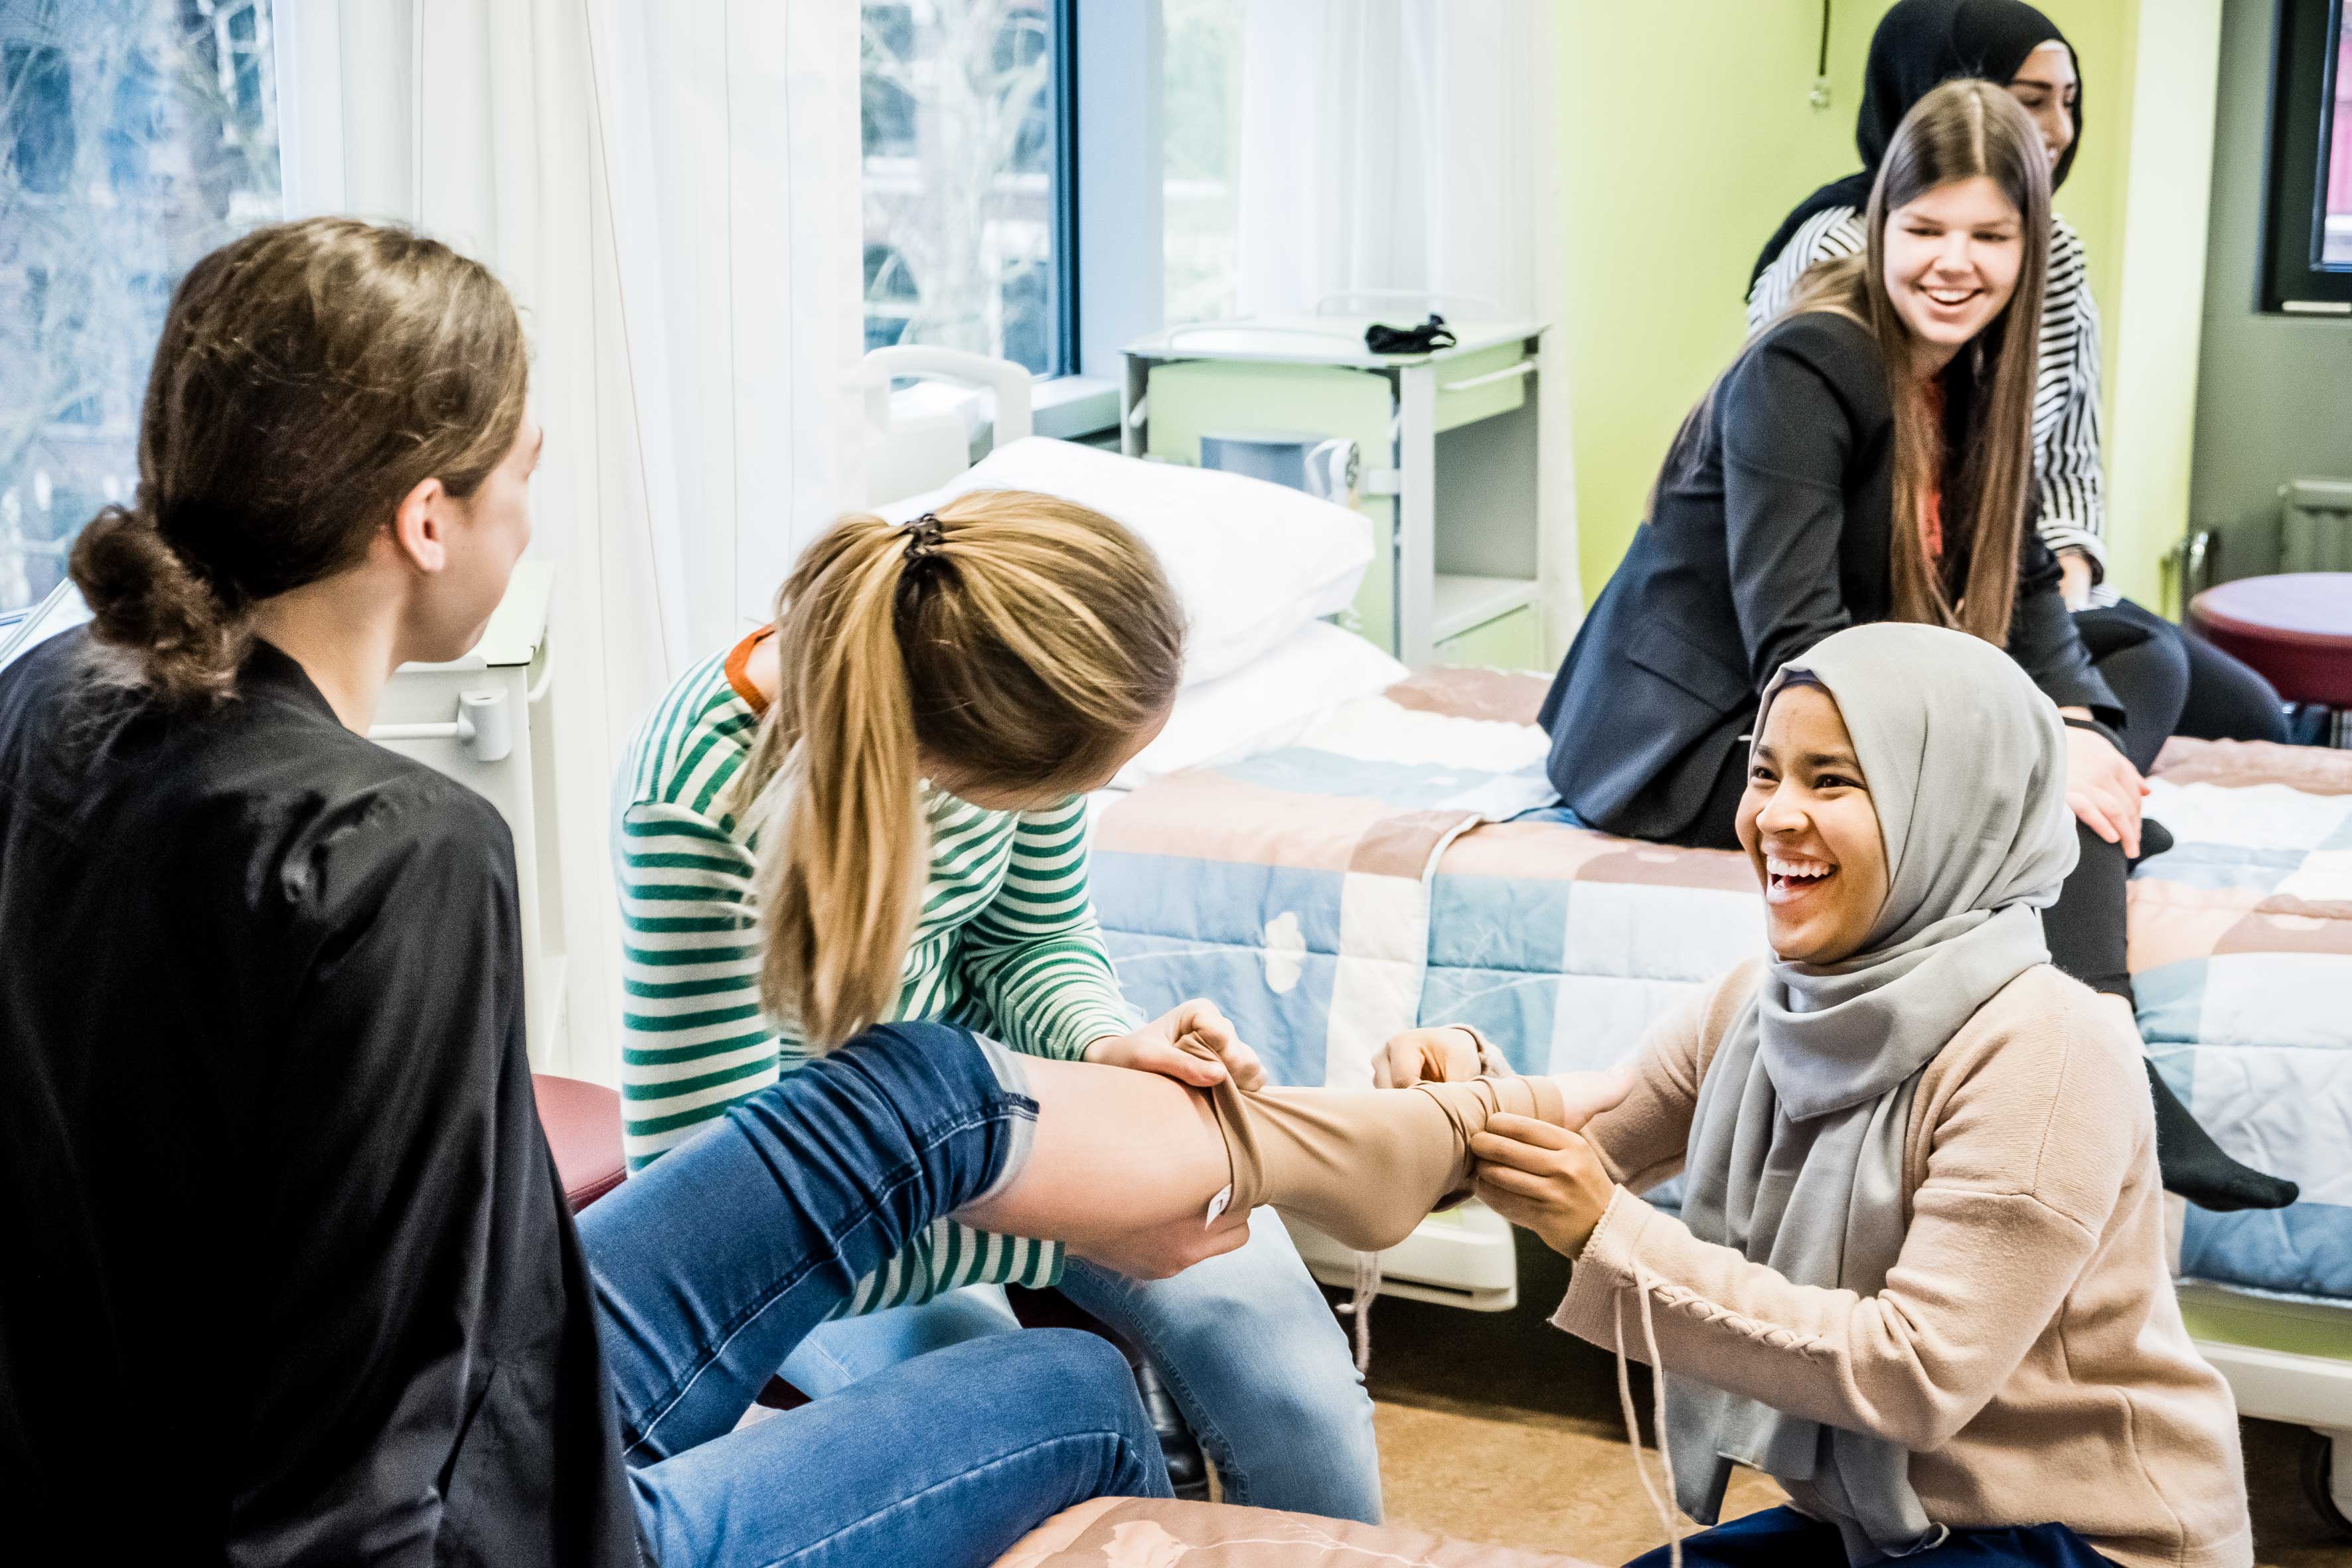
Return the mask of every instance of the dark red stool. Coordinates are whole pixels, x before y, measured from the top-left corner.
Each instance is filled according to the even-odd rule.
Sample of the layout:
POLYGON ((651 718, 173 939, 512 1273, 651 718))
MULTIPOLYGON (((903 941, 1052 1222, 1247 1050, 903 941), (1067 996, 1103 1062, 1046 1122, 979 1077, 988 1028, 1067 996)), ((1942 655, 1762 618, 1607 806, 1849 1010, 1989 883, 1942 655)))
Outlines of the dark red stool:
POLYGON ((618 1185, 627 1174, 622 1140, 620 1098, 615 1091, 593 1083, 550 1075, 533 1074, 533 1089, 539 1115, 571 1208, 578 1212, 618 1185))
POLYGON ((2305 573, 2247 578, 2222 584, 2195 595, 2187 616, 2192 630, 2263 674, 2287 700, 2335 710, 2336 743, 2345 743, 2345 717, 2352 709, 2352 573, 2305 573))
MULTIPOLYGON (((533 1074, 533 1089, 538 1110, 570 1208, 577 1213, 614 1189, 626 1178, 626 1164, 623 1150, 621 1100, 615 1091, 593 1083, 551 1075, 533 1074)), ((806 1396, 781 1378, 772 1378, 759 1397, 759 1404, 780 1410, 807 1403, 806 1396)))

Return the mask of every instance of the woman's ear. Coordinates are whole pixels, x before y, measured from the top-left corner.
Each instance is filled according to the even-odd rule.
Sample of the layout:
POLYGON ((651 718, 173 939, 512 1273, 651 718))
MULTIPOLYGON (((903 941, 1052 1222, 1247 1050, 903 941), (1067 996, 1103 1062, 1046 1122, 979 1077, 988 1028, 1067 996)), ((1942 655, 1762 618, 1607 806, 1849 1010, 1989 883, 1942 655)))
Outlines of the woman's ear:
POLYGON ((451 514, 456 502, 437 478, 428 478, 419 482, 404 497, 396 509, 390 535, 395 552, 416 570, 436 575, 446 567, 448 557, 448 531, 455 520, 451 514))

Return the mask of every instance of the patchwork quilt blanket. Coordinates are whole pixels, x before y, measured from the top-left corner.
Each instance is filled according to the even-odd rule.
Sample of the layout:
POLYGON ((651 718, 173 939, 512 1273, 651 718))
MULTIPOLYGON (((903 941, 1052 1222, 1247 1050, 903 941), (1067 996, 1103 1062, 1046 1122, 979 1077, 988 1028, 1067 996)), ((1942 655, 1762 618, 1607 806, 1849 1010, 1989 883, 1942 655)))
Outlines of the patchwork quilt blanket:
MULTIPOLYGON (((1759 951, 1761 906, 1738 855, 1639 844, 1585 829, 1558 807, 1544 778, 1545 738, 1532 721, 1545 683, 1538 677, 1444 668, 1335 710, 1291 748, 1175 775, 1100 805, 1095 828, 1092 883, 1111 953, 1130 998, 1149 1013, 1198 994, 1216 1000, 1285 1083, 1369 1084, 1370 1054, 1392 1033, 1425 1022, 1474 1023, 1527 1072, 1601 1067, 1632 1052, 1648 1025, 1692 988, 1759 951)), ((2302 1183, 2305 1200, 2280 1214, 2221 1215, 2190 1209, 2182 1238, 2183 1273, 2280 1293, 2352 1299, 2352 752, 2175 741, 2160 762, 2147 811, 2175 834, 2176 848, 2142 865, 2131 886, 2130 958, 2148 1051, 2206 1126, 2239 1158, 2302 1183)))

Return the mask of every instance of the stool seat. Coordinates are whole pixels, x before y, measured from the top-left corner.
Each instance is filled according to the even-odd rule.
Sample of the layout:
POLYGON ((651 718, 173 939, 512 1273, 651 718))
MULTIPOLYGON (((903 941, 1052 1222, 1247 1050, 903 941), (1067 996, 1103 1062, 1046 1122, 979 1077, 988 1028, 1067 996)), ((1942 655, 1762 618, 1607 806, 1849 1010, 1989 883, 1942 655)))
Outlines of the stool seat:
POLYGON ((627 1175, 622 1140, 621 1098, 613 1089, 587 1081, 534 1073, 532 1084, 539 1114, 571 1209, 578 1212, 618 1185, 627 1175))
POLYGON ((2303 573, 2241 579, 2205 590, 2191 600, 2188 618, 2192 628, 2217 647, 2241 659, 2267 678, 2286 700, 2352 709, 2352 573, 2303 573))

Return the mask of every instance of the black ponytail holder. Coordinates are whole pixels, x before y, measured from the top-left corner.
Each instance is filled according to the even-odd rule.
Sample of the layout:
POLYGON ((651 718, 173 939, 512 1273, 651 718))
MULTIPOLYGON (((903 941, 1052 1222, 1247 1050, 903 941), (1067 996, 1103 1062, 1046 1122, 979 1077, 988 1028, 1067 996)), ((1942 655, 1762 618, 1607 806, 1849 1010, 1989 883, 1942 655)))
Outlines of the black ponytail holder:
POLYGON ((906 567, 917 566, 935 554, 944 546, 944 524, 935 512, 926 512, 904 528, 908 537, 904 556, 906 567))
POLYGON ((167 511, 150 511, 142 506, 137 514, 194 577, 204 584, 225 607, 232 611, 307 582, 281 553, 268 550, 246 517, 228 510, 185 500, 175 502, 167 511))

